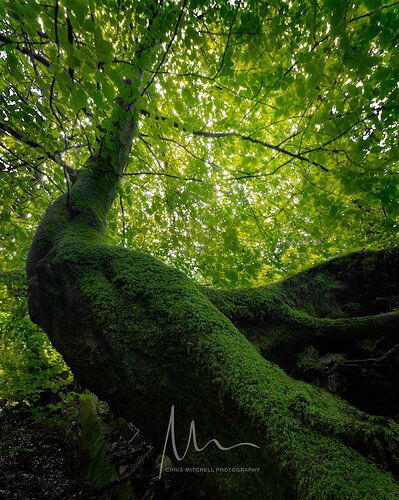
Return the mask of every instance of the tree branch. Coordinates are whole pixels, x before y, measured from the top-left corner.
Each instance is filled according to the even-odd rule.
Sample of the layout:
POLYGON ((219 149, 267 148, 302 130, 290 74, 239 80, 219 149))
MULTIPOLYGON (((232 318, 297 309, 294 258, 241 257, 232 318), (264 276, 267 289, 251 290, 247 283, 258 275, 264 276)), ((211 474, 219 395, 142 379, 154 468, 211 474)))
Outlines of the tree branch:
POLYGON ((63 151, 56 151, 55 153, 51 153, 47 151, 38 143, 30 139, 25 137, 19 132, 4 123, 0 122, 0 130, 2 130, 10 135, 20 142, 29 146, 33 148, 42 150, 48 158, 63 167, 70 177, 73 183, 76 178, 77 174, 76 170, 66 164, 66 163, 60 156, 63 151))
POLYGON ((147 85, 144 88, 141 93, 143 96, 153 82, 159 70, 163 64, 170 49, 177 34, 178 28, 182 18, 184 10, 186 6, 188 0, 184 0, 177 20, 173 34, 169 42, 155 71, 147 85))
MULTIPOLYGON (((261 140, 252 138, 252 137, 234 132, 216 132, 194 131, 191 133, 196 136, 211 138, 237 137, 245 141, 251 142, 287 155, 294 158, 304 161, 319 168, 325 172, 331 172, 328 168, 317 162, 313 161, 299 153, 293 153, 278 145, 274 145, 261 140)), ((175 121, 172 126, 187 133, 190 133, 176 121, 175 121)), ((143 116, 150 117, 151 113, 144 109, 140 109, 140 112, 143 116)), ((154 119, 164 121, 168 119, 167 117, 156 115, 155 114, 154 119)))
POLYGON ((5 36, 1 34, 0 35, 0 41, 5 43, 6 44, 15 44, 15 48, 20 52, 29 57, 33 57, 34 59, 42 64, 48 68, 51 66, 51 62, 48 60, 43 56, 26 48, 21 47, 19 46, 19 42, 14 41, 5 36))
POLYGON ((219 74, 223 67, 225 57, 228 49, 230 45, 229 44, 232 31, 239 8, 240 8, 241 0, 239 0, 239 1, 235 10, 233 18, 229 28, 229 31, 226 43, 219 67, 216 73, 213 78, 215 79, 219 74))
POLYGON ((143 172, 125 173, 124 172, 123 176, 129 176, 150 175, 163 176, 167 177, 187 181, 204 182, 204 180, 193 177, 182 177, 175 175, 163 172, 157 172, 141 171, 143 172))
POLYGON ((261 145, 269 149, 271 149, 287 155, 294 158, 304 161, 312 165, 316 166, 325 172, 329 172, 330 170, 319 163, 315 162, 304 156, 299 153, 293 153, 277 145, 274 145, 258 139, 255 139, 249 136, 240 134, 236 132, 214 132, 194 131, 193 133, 194 135, 208 138, 215 138, 234 137, 239 138, 242 140, 252 142, 252 143, 261 145))

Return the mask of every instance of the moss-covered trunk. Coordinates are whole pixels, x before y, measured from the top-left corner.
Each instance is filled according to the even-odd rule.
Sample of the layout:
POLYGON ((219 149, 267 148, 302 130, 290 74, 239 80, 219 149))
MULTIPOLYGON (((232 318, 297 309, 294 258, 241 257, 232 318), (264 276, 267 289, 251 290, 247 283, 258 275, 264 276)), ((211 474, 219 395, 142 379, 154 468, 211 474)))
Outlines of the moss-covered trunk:
MULTIPOLYGON (((81 171, 69 195, 61 198, 47 211, 34 239, 28 260, 30 317, 45 330, 80 382, 109 403, 116 413, 134 422, 162 452, 171 409, 175 407, 177 448, 182 455, 187 441, 190 422, 195 421, 199 447, 215 437, 224 447, 247 441, 260 447, 245 446, 222 452, 211 444, 202 453, 190 448, 183 462, 185 466, 213 467, 215 472, 195 475, 212 496, 220 498, 399 498, 399 486, 393 477, 398 471, 398 425, 391 420, 366 414, 324 390, 291 377, 267 357, 292 367, 294 358, 309 345, 319 346, 333 338, 346 345, 354 339, 373 338, 382 326, 391 337, 397 330, 397 314, 391 312, 379 317, 365 312, 360 319, 345 312, 344 304, 362 302, 361 298, 341 299, 339 281, 349 282, 362 272, 352 271, 343 281, 336 269, 345 269, 345 261, 319 268, 277 285, 254 290, 230 291, 204 290, 180 272, 141 252, 108 246, 104 235, 105 219, 128 152, 134 128, 127 120, 119 128, 125 140, 116 139, 117 147, 102 150, 98 158, 91 158, 81 171), (259 472, 216 472, 217 467, 255 467, 259 472)), ((343 295, 352 293, 348 284, 343 295)), ((377 255, 374 269, 382 257, 377 255)))

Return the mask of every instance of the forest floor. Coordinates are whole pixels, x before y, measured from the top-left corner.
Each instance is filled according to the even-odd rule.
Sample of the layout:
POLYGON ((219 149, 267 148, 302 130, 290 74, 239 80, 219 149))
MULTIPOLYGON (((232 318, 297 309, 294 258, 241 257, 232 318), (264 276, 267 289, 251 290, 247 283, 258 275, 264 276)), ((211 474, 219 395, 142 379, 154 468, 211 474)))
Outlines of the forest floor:
MULTIPOLYGON (((136 436, 132 437, 123 432, 116 431, 114 427, 106 432, 107 452, 116 471, 115 477, 105 485, 95 487, 90 481, 74 477, 68 465, 68 452, 65 448, 65 434, 59 425, 46 416, 33 416, 31 412, 25 409, 11 408, 0 409, 0 500, 72 499, 93 500, 128 500, 132 499, 159 500, 199 497, 191 495, 187 497, 187 491, 176 485, 172 478, 166 475, 162 481, 158 481, 159 470, 156 466, 157 455, 143 439, 136 436)), ((79 443, 72 437, 74 460, 80 461, 82 453, 78 448, 79 443)), ((66 435, 71 439, 71 429, 66 435)))
POLYGON ((71 478, 66 466, 64 452, 64 443, 58 427, 44 417, 33 416, 29 411, 16 409, 8 409, 0 412, 0 499, 11 500, 62 499, 106 499, 112 497, 105 492, 100 492, 86 481, 71 478))
POLYGON ((29 412, 17 410, 3 410, 0 420, 1 425, 0 436, 0 499, 21 500, 51 498, 73 499, 78 498, 96 498, 95 491, 88 484, 69 478, 66 472, 60 435, 55 427, 48 426, 39 418, 34 418, 29 412))

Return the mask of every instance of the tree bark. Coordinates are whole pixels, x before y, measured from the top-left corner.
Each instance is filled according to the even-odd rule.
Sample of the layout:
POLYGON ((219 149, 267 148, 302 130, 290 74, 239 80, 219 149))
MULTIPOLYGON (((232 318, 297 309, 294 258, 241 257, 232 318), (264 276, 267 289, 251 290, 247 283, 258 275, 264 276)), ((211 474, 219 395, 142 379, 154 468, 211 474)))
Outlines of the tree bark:
MULTIPOLYGON (((227 474, 223 472, 197 476, 203 486, 214 498, 398 498, 398 425, 389 418, 367 414, 320 388, 289 376, 275 361, 290 371, 299 354, 309 346, 329 352, 329 346, 348 346, 364 340, 374 341, 384 335, 394 340, 399 322, 397 313, 374 314, 373 298, 395 296, 398 261, 397 253, 360 253, 330 262, 272 286, 238 291, 209 290, 194 283, 180 272, 139 251, 107 246, 105 231, 106 214, 112 202, 133 134, 132 121, 118 120, 120 135, 110 140, 116 147, 106 147, 83 167, 68 196, 63 196, 48 209, 36 234, 28 257, 29 303, 31 319, 44 329, 81 384, 109 403, 114 412, 131 421, 162 451, 172 405, 176 415, 176 443, 181 455, 185 449, 191 420, 195 421, 199 447, 215 437, 224 447, 247 441, 260 447, 241 447, 224 452, 211 445, 200 453, 191 448, 183 461, 185 466, 206 467, 256 467, 260 472, 227 474), (359 314, 354 316, 347 312, 349 303, 357 303, 359 314)), ((169 445, 167 454, 174 458, 169 445)))

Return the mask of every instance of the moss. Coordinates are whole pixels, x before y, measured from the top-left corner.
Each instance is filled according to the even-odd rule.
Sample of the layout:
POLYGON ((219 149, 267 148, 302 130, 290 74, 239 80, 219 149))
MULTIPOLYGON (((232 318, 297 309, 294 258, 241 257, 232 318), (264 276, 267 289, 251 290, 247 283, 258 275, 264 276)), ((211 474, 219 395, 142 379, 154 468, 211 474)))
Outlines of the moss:
POLYGON ((130 480, 119 482, 117 468, 112 462, 108 453, 109 435, 114 427, 119 428, 122 424, 113 419, 108 418, 111 416, 107 407, 92 394, 88 393, 83 395, 68 404, 63 410, 63 419, 61 427, 64 438, 64 454, 66 458, 66 466, 70 475, 77 479, 87 482, 93 487, 97 489, 100 496, 106 491, 106 496, 121 500, 130 500, 137 498, 130 480))
MULTIPOLYGON (((189 450, 184 463, 194 466, 232 466, 261 467, 258 474, 210 474, 202 478, 210 491, 217 491, 221 498, 398 498, 399 487, 389 471, 397 471, 399 434, 398 426, 392 422, 367 415, 320 389, 290 378, 282 369, 260 356, 256 349, 234 325, 231 321, 274 321, 275 339, 278 335, 277 323, 282 320, 290 343, 322 337, 336 330, 344 337, 348 332, 345 321, 321 316, 329 308, 336 309, 339 305, 331 290, 338 283, 329 271, 319 269, 273 286, 231 292, 202 290, 181 273, 140 252, 108 247, 103 236, 102 224, 92 224, 92 216, 100 221, 108 206, 113 187, 111 175, 95 176, 87 174, 81 184, 82 191, 72 197, 80 212, 63 229, 52 249, 36 268, 37 285, 31 289, 32 300, 37 302, 38 319, 83 385, 108 401, 117 413, 133 421, 162 450, 171 405, 175 405, 177 415, 176 434, 178 450, 184 450, 191 420, 196 422, 199 444, 215 437, 226 446, 242 442, 253 442, 261 448, 238 448, 224 453, 210 446, 200 453, 189 450), (92 188, 95 192, 84 201, 84 193, 92 188), (321 310, 317 304, 321 296, 323 301, 321 310)), ((369 319, 349 318, 351 327, 361 329, 369 324, 369 319)))
MULTIPOLYGON (((381 495, 382 490, 397 492, 395 482, 373 462, 392 465, 396 455, 393 448, 397 445, 397 428, 360 413, 346 403, 320 390, 289 378, 282 370, 261 358, 253 347, 226 318, 183 274, 164 265, 144 253, 95 246, 91 247, 75 247, 73 260, 69 261, 71 248, 59 248, 53 264, 65 274, 73 277, 73 281, 88 312, 83 325, 85 351, 80 350, 80 359, 70 361, 79 373, 83 373, 82 360, 90 366, 84 376, 94 390, 116 399, 120 398, 117 387, 112 391, 110 379, 129 397, 121 410, 141 420, 141 426, 159 429, 165 427, 171 405, 175 403, 183 414, 183 423, 179 428, 183 436, 187 436, 188 423, 193 418, 205 427, 204 441, 215 435, 221 442, 251 441, 261 445, 263 451, 251 455, 249 459, 275 472, 275 478, 260 479, 263 491, 280 492, 311 497, 310 491, 320 488, 334 498, 343 490, 345 498, 352 490, 367 496, 371 491, 381 495), (230 422, 223 419, 221 401, 234 408, 235 416, 230 422), (290 474, 289 489, 281 485, 281 477, 290 474), (374 447, 365 437, 367 431, 379 445, 374 447), (251 426, 242 428, 242 422, 251 422, 251 426), (386 456, 381 455, 380 448, 385 450, 386 456), (117 368, 112 366, 117 358, 117 368)), ((223 477, 218 481, 223 490, 242 492, 254 487, 249 477, 243 484, 241 478, 229 479, 231 486, 227 486, 223 477)), ((225 463, 227 458, 223 454, 211 453, 200 456, 191 453, 188 462, 195 464, 215 460, 225 463)), ((255 490, 251 492, 257 498, 260 492, 255 490)), ((184 440, 180 438, 181 450, 184 440)))
POLYGON ((86 395, 76 402, 72 403, 63 411, 67 417, 64 423, 65 443, 65 449, 67 460, 67 465, 72 475, 82 480, 87 481, 95 487, 100 488, 110 485, 116 478, 116 471, 108 456, 104 425, 97 411, 97 403, 92 395, 86 395))
MULTIPOLYGON (((399 323, 399 314, 390 306, 395 303, 397 285, 393 286, 387 279, 373 281, 374 277, 370 278, 372 283, 377 283, 371 293, 369 285, 355 277, 362 275, 358 253, 344 258, 335 259, 324 265, 315 267, 276 284, 251 289, 233 290, 201 289, 215 306, 228 317, 247 338, 260 347, 262 355, 285 367, 292 366, 298 354, 310 344, 327 352, 331 349, 346 349, 357 341, 366 338, 377 340, 382 330, 387 338, 395 339, 399 323), (380 302, 390 305, 387 313, 381 315, 374 305, 380 302), (390 295, 382 300, 377 297, 385 293, 390 295), (359 299, 357 303, 351 302, 353 298, 359 299)), ((385 262, 384 254, 378 253, 376 258, 368 257, 368 262, 381 262, 385 262)), ((378 271, 374 266, 374 274, 378 271)))
POLYGON ((95 407, 95 402, 90 398, 81 399, 79 415, 79 422, 81 430, 81 451, 82 455, 81 470, 85 479, 89 480, 93 484, 98 487, 108 485, 111 481, 115 479, 115 468, 108 458, 107 451, 107 444, 104 438, 104 430, 102 424, 95 407))
POLYGON ((360 303, 356 302, 349 302, 344 304, 343 304, 342 308, 343 312, 353 317, 360 316, 364 315, 363 314, 363 308, 360 303))
POLYGON ((305 373, 308 375, 314 375, 321 374, 325 373, 326 369, 324 365, 321 362, 317 350, 312 346, 308 346, 303 352, 299 354, 298 359, 297 366, 300 371, 305 373))

